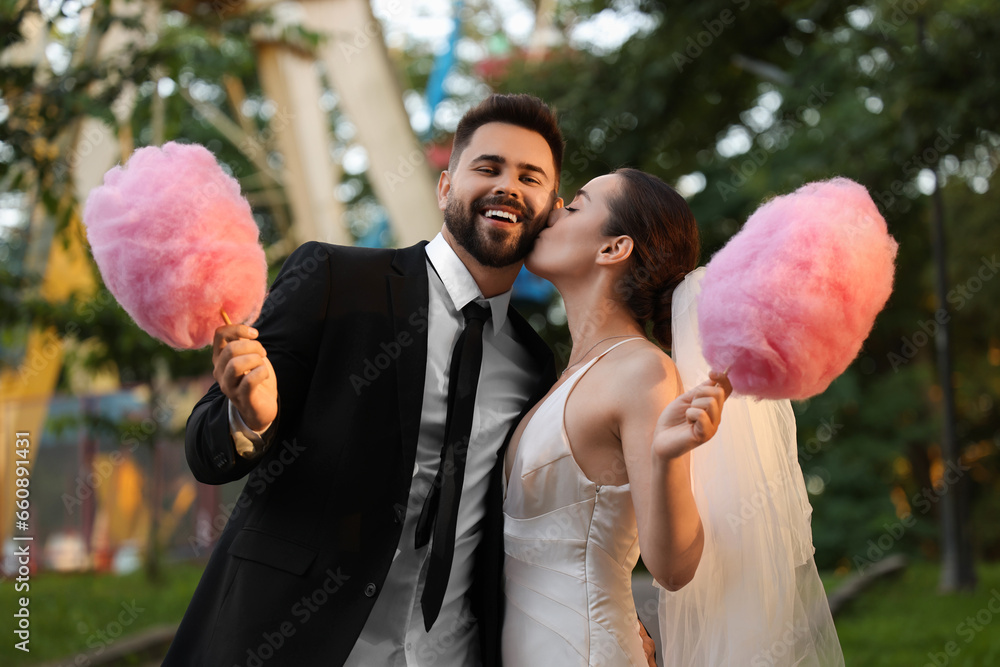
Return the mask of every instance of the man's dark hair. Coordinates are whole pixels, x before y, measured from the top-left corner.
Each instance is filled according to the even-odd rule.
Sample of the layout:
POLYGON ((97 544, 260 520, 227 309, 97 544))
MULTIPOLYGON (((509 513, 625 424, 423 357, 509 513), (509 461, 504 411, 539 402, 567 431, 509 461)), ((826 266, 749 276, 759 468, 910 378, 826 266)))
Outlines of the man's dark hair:
POLYGON ((520 127, 540 134, 550 147, 556 172, 553 176, 557 186, 559 182, 564 148, 562 136, 554 112, 539 98, 525 94, 493 94, 465 114, 459 122, 454 138, 451 156, 449 162, 449 169, 453 169, 475 131, 481 126, 495 122, 504 123, 520 127))

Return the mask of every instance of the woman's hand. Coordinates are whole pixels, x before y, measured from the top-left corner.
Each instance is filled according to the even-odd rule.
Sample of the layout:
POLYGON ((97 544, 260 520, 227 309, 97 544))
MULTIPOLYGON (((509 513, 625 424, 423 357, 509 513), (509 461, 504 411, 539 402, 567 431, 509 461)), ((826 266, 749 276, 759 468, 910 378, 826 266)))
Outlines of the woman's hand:
POLYGON ((653 435, 652 451, 654 459, 665 460, 677 458, 711 439, 717 431, 721 420, 723 403, 732 392, 732 386, 724 373, 711 372, 709 380, 680 395, 665 407, 658 420, 653 435))

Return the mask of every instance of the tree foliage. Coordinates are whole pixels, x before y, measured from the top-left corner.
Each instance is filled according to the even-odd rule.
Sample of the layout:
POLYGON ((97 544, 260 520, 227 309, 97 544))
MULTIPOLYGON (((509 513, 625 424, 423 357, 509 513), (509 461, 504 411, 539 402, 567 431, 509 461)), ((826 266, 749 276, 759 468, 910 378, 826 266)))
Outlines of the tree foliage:
MULTIPOLYGON (((732 235, 760 202, 810 181, 843 174, 868 186, 900 245, 894 293, 854 365, 821 396, 797 404, 801 461, 814 506, 814 530, 819 566, 861 567, 893 550, 937 555, 939 494, 950 478, 941 461, 941 392, 934 369, 935 319, 951 319, 960 447, 965 479, 972 480, 974 531, 979 556, 1000 556, 998 532, 985 517, 1000 504, 1000 426, 995 405, 1000 392, 1000 318, 994 306, 1000 299, 995 250, 1000 246, 994 173, 1000 154, 999 20, 990 2, 759 2, 716 0, 702 3, 640 2, 628 6, 646 14, 654 28, 607 54, 566 49, 541 62, 521 61, 498 84, 502 89, 532 92, 559 107, 567 140, 564 195, 610 169, 627 164, 652 172, 672 183, 703 186, 688 197, 703 234, 704 262, 732 235), (934 173, 942 184, 948 255, 949 304, 935 302, 928 180, 934 173)), ((560 16, 578 19, 622 3, 563 3, 560 16)))
MULTIPOLYGON (((972 512, 979 556, 1000 557, 1000 530, 993 519, 1000 510, 1000 425, 996 406, 1000 393, 1000 280, 996 280, 998 189, 993 178, 1000 154, 1000 17, 991 0, 775 1, 559 0, 555 26, 567 35, 576 24, 608 11, 643 18, 639 32, 612 51, 562 46, 537 61, 508 50, 499 19, 466 21, 466 33, 494 65, 458 64, 465 92, 449 101, 461 108, 484 88, 467 83, 481 76, 494 89, 536 93, 558 108, 567 144, 561 187, 565 195, 612 168, 628 164, 656 174, 684 190, 701 226, 705 261, 726 242, 761 201, 815 179, 845 175, 869 187, 900 245, 895 291, 854 365, 821 396, 796 404, 802 465, 813 502, 817 560, 822 567, 857 567, 889 551, 938 553, 937 492, 949 479, 941 464, 941 394, 935 370, 933 333, 940 318, 951 318, 959 442, 974 501, 972 512), (930 191, 935 177, 942 189, 950 291, 945 305, 935 301, 930 191)), ((269 164, 281 165, 268 140, 272 112, 257 80, 251 31, 269 22, 265 16, 212 10, 229 4, 186 3, 187 13, 165 8, 153 39, 139 40, 114 61, 76 58, 63 69, 3 64, 0 115, 0 180, 5 195, 45 206, 49 226, 9 226, 0 237, 0 332, 3 364, 14 365, 29 322, 52 324, 61 332, 105 342, 88 362, 97 367, 113 362, 126 379, 145 381, 165 362, 175 377, 208 369, 207 353, 176 353, 150 339, 127 318, 103 287, 91 298, 50 305, 38 298, 38 277, 22 262, 78 209, 70 193, 75 127, 88 115, 113 123, 112 105, 126 86, 137 85, 136 103, 118 137, 137 146, 153 143, 154 101, 162 93, 164 138, 202 143, 212 150, 250 194, 265 245, 281 241, 289 213, 282 199, 275 203, 248 152, 259 151, 269 164), (187 98, 209 105, 236 125, 249 126, 248 145, 238 146, 222 135, 187 98), (245 91, 246 105, 233 109, 225 85, 228 76, 245 91)), ((434 54, 419 45, 393 52, 407 96, 425 87, 434 54)), ((41 11, 31 2, 8 3, 0 17, 5 51, 18 44, 25 20, 41 11)), ((86 37, 59 33, 60 24, 80 8, 67 2, 46 15, 46 30, 73 53, 87 51, 86 37)), ((373 200, 364 174, 346 174, 343 181, 352 219, 373 200)), ((97 32, 116 25, 147 31, 136 17, 113 15, 109 0, 94 0, 97 32)), ((302 32, 277 36, 304 49, 315 47, 318 37, 302 32)), ((565 329, 541 323, 552 343, 565 346, 565 329)), ((331 126, 342 127, 336 104, 330 104, 331 126)), ((336 131, 339 151, 351 139, 336 131)), ((477 12, 489 3, 469 3, 477 12)))

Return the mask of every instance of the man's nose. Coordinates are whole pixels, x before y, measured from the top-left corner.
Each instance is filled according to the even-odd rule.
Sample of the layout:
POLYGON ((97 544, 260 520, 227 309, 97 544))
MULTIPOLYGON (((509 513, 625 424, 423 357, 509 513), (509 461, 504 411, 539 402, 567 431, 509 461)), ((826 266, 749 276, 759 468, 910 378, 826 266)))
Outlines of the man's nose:
POLYGON ((503 195, 520 200, 521 198, 520 185, 516 175, 502 175, 495 184, 493 190, 494 194, 503 195))

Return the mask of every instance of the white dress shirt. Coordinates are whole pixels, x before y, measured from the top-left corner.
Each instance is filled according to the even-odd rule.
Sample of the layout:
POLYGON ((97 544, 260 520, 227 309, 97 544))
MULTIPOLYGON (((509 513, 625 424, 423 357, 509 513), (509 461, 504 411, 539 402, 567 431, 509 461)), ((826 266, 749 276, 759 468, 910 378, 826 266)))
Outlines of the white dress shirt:
MULTIPOLYGON (((465 666, 480 664, 478 634, 466 594, 472 583, 473 554, 480 541, 480 525, 485 514, 485 496, 496 457, 508 431, 530 396, 538 371, 528 350, 517 341, 507 314, 511 291, 485 300, 470 272, 440 233, 426 247, 429 290, 427 363, 414 471, 402 533, 393 562, 370 615, 345 665, 349 667, 388 666, 392 667, 465 666), (453 348, 465 324, 461 309, 473 300, 491 309, 492 317, 483 331, 483 355, 457 523, 453 563, 441 610, 430 632, 426 632, 420 603, 431 545, 414 549, 415 525, 439 467, 444 439, 450 364, 453 348)), ((245 434, 259 447, 259 437, 247 428, 237 411, 230 410, 231 425, 238 448, 245 434)))

